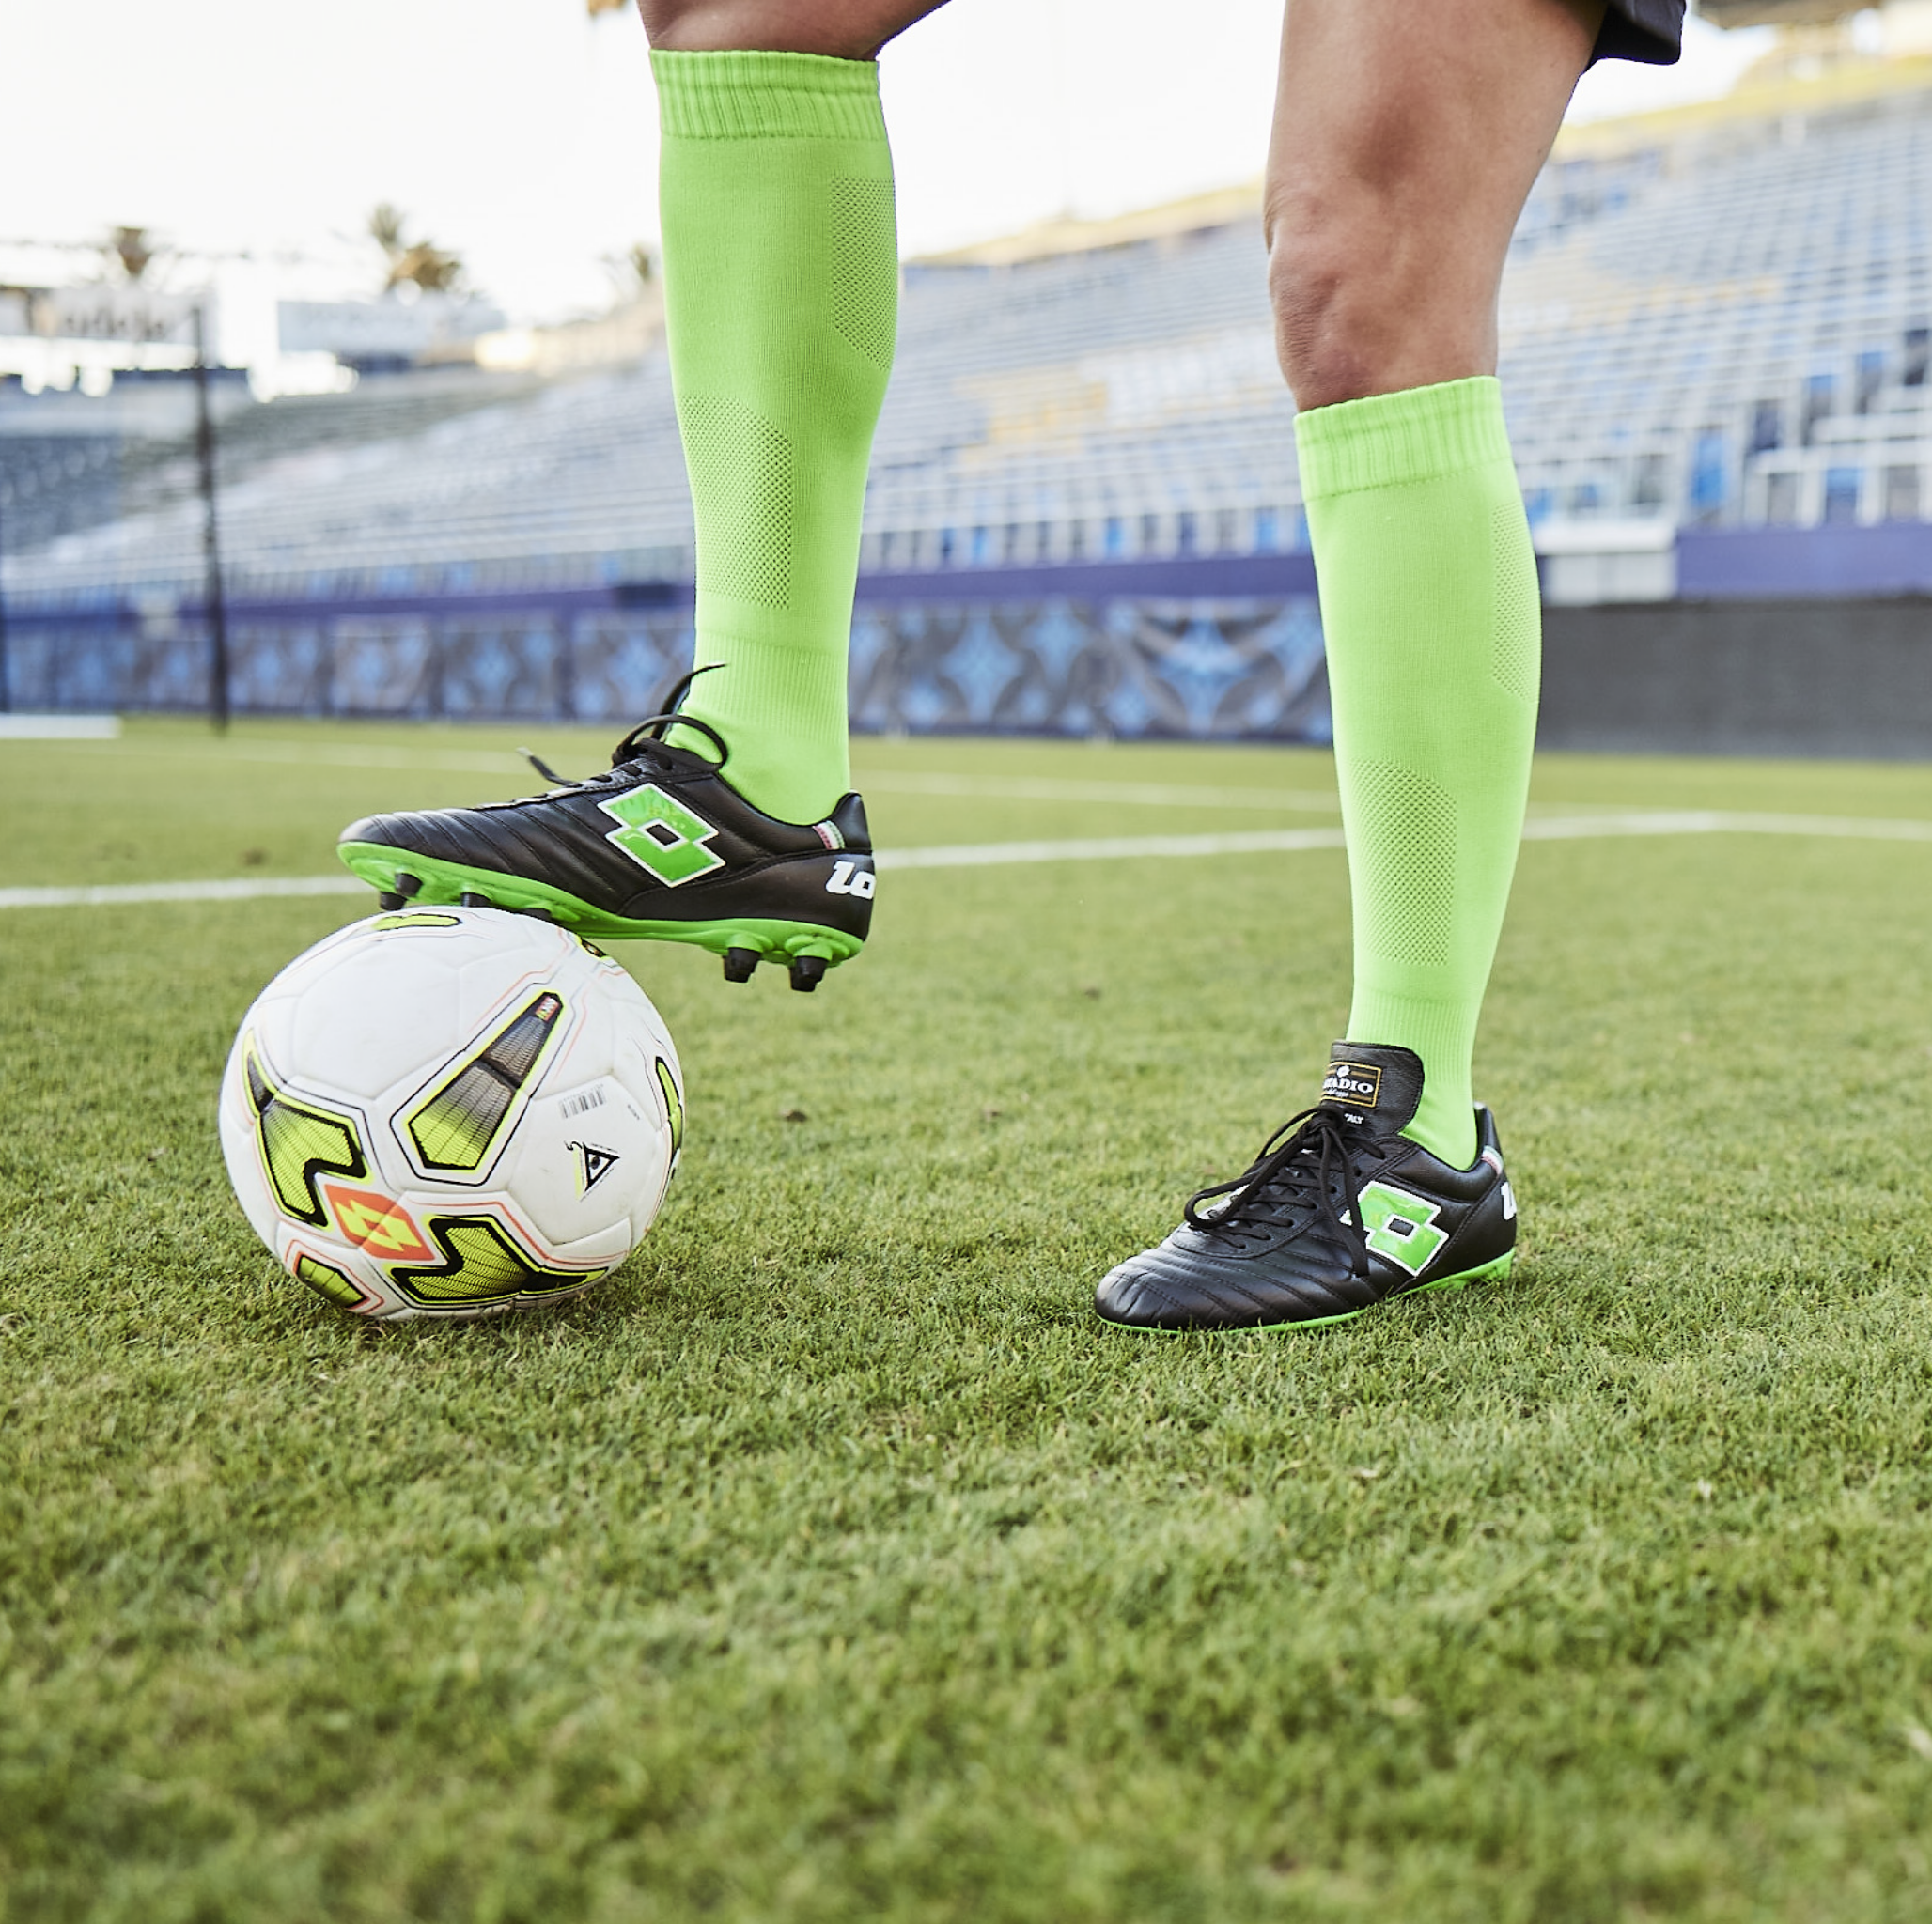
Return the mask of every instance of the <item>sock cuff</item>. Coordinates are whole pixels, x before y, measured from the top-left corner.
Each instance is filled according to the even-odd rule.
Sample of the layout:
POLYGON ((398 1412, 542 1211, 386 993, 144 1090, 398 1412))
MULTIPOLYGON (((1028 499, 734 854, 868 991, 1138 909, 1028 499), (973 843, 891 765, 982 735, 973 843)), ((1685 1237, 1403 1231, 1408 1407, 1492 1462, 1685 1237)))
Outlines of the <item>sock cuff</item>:
POLYGON ((1295 428, 1303 499, 1317 499, 1386 486, 1424 481, 1511 458, 1498 380, 1482 376, 1338 403, 1297 414, 1295 428))
POLYGON ((754 51, 673 52, 653 50, 649 55, 659 95, 662 131, 665 138, 703 140, 859 140, 885 138, 877 64, 807 54, 754 51))

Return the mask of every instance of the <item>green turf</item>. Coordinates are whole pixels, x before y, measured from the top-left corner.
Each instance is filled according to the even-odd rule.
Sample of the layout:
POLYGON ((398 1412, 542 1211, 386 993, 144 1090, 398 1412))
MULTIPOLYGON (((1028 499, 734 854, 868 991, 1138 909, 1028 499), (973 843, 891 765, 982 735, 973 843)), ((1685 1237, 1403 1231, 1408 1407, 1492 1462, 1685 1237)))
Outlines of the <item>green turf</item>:
MULTIPOLYGON (((1932 846, 1729 837, 1528 846, 1479 1062, 1526 1215, 1515 1274, 1305 1336, 1135 1342, 1096 1325, 1091 1283, 1306 1100, 1347 1001, 1346 873, 1337 852, 887 874, 869 951, 808 999, 669 946, 626 952, 679 1037, 692 1097, 687 1160, 661 1225, 617 1278, 570 1311, 503 1324, 380 1332, 341 1318, 273 1271, 229 1202, 211 1134, 212 1090, 234 1023, 265 977, 357 908, 350 898, 0 914, 0 1916, 13 1920, 1919 1920, 1932 1914, 1932 1226, 1925 1091, 1932 1062, 1932 846)), ((325 872, 337 823, 363 809, 515 793, 514 733, 248 726, 220 748, 185 724, 147 723, 118 744, 0 745, 1 885, 325 872)), ((1321 825, 1332 771, 1313 753, 863 742, 882 843, 1321 825), (1000 773, 1041 783, 1150 783, 1312 794, 1299 809, 917 794, 917 782, 1000 773)), ((1932 770, 1569 760, 1540 770, 1543 799, 1932 817, 1932 770)), ((600 742, 531 729, 538 752, 586 768, 600 742)))

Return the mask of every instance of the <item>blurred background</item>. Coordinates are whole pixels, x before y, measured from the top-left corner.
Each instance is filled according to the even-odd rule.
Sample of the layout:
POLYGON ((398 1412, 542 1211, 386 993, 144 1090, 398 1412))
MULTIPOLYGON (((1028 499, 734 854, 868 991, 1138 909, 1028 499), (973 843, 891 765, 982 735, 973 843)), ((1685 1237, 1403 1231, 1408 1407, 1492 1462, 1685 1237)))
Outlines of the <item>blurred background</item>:
MULTIPOLYGON (((628 723, 690 659, 692 524, 663 350, 655 216, 656 110, 635 16, 595 0, 346 0, 321 20, 291 20, 234 0, 54 8, 11 21, 0 85, 0 705, 21 716, 160 709, 628 723)), ((905 260, 899 359, 875 453, 854 635, 851 712, 860 729, 1315 742, 1328 738, 1321 638, 1285 394, 1273 362, 1258 218, 1278 0, 1199 0, 1181 45, 1152 0, 958 0, 884 54, 905 260)), ((1932 0, 1847 13, 1829 0, 1706 0, 1678 68, 1593 70, 1519 225, 1504 290, 1502 379, 1547 600, 1546 743, 1577 748, 1924 756, 1932 748, 1932 0)))

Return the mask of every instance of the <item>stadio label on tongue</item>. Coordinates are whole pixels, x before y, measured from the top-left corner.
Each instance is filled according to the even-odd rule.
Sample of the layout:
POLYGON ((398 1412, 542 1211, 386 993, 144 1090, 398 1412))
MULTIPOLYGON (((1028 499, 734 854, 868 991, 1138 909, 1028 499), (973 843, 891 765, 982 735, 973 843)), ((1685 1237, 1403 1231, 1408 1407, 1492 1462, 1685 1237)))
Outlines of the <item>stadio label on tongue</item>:
POLYGON ((1383 1071, 1380 1065, 1348 1060, 1337 1060, 1331 1063, 1321 1087, 1321 1101, 1341 1104, 1353 1109, 1372 1110, 1377 1107, 1380 1093, 1383 1071))
POLYGON ((1372 1113, 1386 1130, 1400 1130, 1411 1119, 1421 1099, 1424 1071, 1421 1060, 1408 1048, 1392 1045, 1364 1045, 1342 1041, 1333 1045, 1319 1100, 1365 1118, 1372 1113))

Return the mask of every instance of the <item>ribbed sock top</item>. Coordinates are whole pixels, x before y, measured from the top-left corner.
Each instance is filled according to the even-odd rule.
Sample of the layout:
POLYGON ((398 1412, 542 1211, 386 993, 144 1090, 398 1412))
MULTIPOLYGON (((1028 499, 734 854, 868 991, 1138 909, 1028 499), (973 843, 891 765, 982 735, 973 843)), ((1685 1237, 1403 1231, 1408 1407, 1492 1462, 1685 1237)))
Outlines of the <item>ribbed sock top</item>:
POLYGON ((1428 480, 1512 458, 1502 408, 1500 384, 1494 377, 1481 376, 1333 404, 1297 414, 1295 428, 1303 499, 1327 498, 1370 489, 1428 480))
POLYGON ((749 140, 869 139, 884 137, 877 63, 797 53, 751 51, 653 52, 649 54, 658 90, 662 135, 668 138, 701 140, 749 140))

